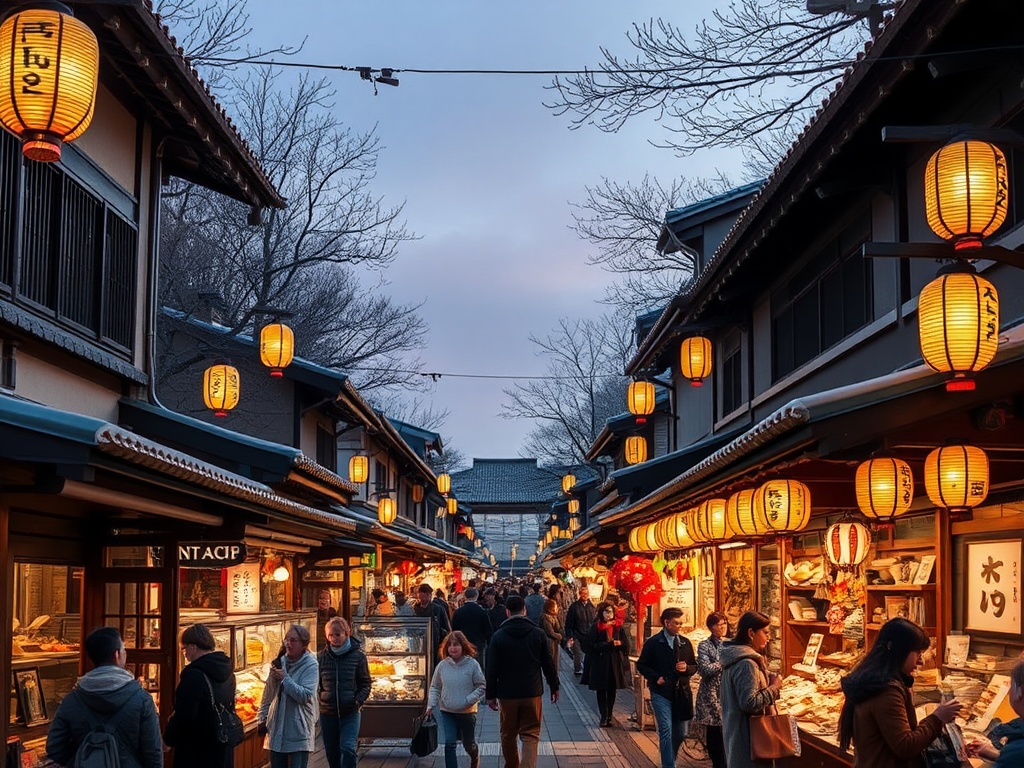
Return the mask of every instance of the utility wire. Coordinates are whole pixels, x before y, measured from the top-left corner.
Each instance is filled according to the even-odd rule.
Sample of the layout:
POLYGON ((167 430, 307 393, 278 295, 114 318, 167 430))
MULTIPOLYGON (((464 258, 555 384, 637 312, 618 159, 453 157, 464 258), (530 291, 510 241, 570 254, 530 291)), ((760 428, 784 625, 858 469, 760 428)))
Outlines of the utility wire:
MULTIPOLYGON (((509 380, 565 380, 565 376, 545 375, 508 375, 486 374, 474 374, 443 372, 429 372, 388 368, 360 367, 346 367, 343 371, 374 372, 387 372, 422 376, 431 378, 435 382, 444 377, 451 378, 480 379, 509 380)), ((623 374, 594 374, 589 378, 602 379, 628 378, 623 374)))

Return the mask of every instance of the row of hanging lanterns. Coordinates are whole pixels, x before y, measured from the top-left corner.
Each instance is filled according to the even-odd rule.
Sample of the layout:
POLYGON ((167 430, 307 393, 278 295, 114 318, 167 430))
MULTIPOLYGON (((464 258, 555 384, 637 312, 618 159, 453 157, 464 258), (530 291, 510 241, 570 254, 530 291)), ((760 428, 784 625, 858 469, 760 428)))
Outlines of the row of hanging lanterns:
MULTIPOLYGON (((240 397, 240 375, 238 369, 229 362, 217 362, 206 369, 204 373, 203 392, 205 406, 213 411, 215 417, 225 417, 238 404, 240 397)), ((294 333, 288 326, 280 322, 273 322, 262 327, 260 334, 260 356, 262 364, 270 369, 270 376, 278 378, 283 376, 283 369, 290 365, 294 357, 294 333)))

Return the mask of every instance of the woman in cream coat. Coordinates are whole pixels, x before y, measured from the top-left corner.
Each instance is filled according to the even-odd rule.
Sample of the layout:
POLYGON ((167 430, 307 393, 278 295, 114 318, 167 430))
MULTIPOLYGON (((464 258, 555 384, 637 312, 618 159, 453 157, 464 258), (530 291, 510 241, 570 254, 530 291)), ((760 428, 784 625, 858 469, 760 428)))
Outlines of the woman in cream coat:
POLYGON ((286 634, 284 642, 285 652, 272 663, 258 715, 259 732, 266 735, 264 748, 270 751, 270 768, 307 768, 310 753, 314 750, 315 727, 319 714, 317 687, 319 679, 318 663, 314 654, 308 650, 310 633, 301 625, 292 625, 286 634))

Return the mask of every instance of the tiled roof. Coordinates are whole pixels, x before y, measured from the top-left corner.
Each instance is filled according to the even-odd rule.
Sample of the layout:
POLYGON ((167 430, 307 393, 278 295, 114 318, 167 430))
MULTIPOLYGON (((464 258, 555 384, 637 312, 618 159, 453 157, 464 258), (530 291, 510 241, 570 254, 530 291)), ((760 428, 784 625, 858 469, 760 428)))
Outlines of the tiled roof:
POLYGON ((461 502, 481 504, 548 504, 556 500, 561 492, 561 478, 563 473, 557 468, 538 467, 536 459, 473 459, 473 468, 452 474, 452 493, 461 502))

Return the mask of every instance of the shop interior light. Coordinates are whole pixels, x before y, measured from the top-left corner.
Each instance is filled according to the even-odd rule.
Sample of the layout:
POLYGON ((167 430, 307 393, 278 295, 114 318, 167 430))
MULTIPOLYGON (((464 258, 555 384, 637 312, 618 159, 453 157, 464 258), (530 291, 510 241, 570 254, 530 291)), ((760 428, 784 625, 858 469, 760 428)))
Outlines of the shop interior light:
POLYGON ((288 569, 285 565, 281 565, 276 568, 273 573, 273 579, 278 582, 282 582, 286 581, 290 578, 290 574, 288 569))

